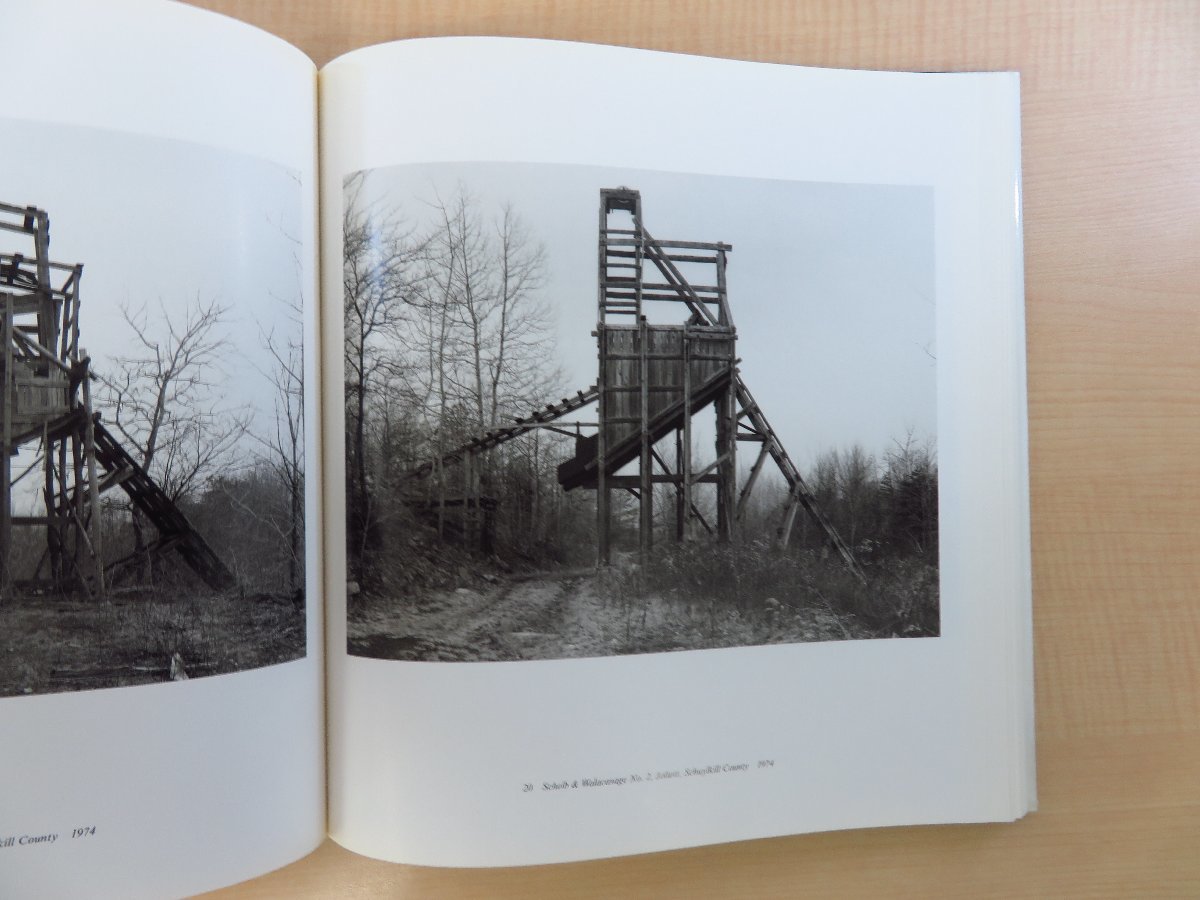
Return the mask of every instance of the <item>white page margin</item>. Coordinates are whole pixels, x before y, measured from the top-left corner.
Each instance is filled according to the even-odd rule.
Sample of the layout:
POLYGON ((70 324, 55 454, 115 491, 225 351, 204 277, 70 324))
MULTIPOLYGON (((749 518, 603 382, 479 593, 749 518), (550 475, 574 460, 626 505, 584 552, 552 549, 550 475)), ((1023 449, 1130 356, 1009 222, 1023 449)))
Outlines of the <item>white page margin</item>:
MULTIPOLYGON (((346 571, 341 532, 330 532, 331 834, 352 849, 389 859, 433 865, 504 865, 619 854, 801 831, 891 824, 1012 819, 1027 807, 1012 791, 1017 742, 1012 705, 1029 686, 1010 687, 1012 612, 1028 579, 1012 578, 1012 540, 1028 533, 1027 506, 1011 503, 1013 453, 1025 448, 1009 429, 1025 398, 1012 396, 1023 360, 1018 282, 987 283, 979 266, 995 242, 1011 247, 1012 218, 981 220, 978 210, 1011 207, 1015 169, 1012 76, 878 74, 761 66, 582 45, 452 38, 370 49, 337 60, 323 73, 326 297, 339 295, 341 178, 349 172, 411 162, 480 160, 584 164, 764 178, 935 186, 937 255, 942 633, 941 638, 780 646, 603 659, 499 664, 395 663, 347 657, 338 583, 346 571), (792 768, 752 780, 697 779, 644 786, 521 796, 521 783, 766 758, 787 758, 792 768), (1001 148, 983 154, 980 139, 995 134, 1001 148), (980 84, 1006 82, 991 102, 980 84), (670 102, 650 103, 645 86, 670 102)), ((325 386, 330 422, 342 417, 340 385, 325 386)), ((330 302, 323 313, 328 335, 340 333, 340 310, 330 302)), ((326 372, 340 372, 339 342, 327 342, 326 372)), ((343 513, 337 484, 328 485, 331 522, 343 513)), ((330 428, 327 458, 342 459, 341 434, 330 428)))

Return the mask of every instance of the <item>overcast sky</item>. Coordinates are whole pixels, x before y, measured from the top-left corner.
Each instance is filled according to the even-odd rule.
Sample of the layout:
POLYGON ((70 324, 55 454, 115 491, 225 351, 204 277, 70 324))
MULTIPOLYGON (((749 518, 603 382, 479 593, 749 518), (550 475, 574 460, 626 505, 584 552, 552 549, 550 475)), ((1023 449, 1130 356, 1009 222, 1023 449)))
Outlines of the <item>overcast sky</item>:
MULTIPOLYGON (((93 357, 96 370, 103 371, 115 355, 132 353, 130 331, 120 317, 121 304, 146 305, 154 316, 159 303, 179 315, 188 303, 216 301, 230 308, 225 330, 234 346, 218 374, 228 404, 252 406, 263 429, 273 420, 271 383, 264 373, 270 366, 259 334, 260 327, 287 330, 286 305, 298 302, 300 286, 293 239, 299 232, 300 188, 296 175, 261 160, 174 141, 97 130, 0 119, 0 202, 41 207, 50 217, 50 257, 57 262, 85 264, 81 283, 80 344, 93 357)), ((20 249, 21 237, 0 231, 0 249, 20 249)))
POLYGON ((655 238, 729 243, 728 288, 743 376, 796 463, 806 470, 820 452, 858 443, 878 457, 910 430, 920 440, 936 438, 933 191, 923 187, 787 182, 585 167, 483 163, 394 167, 369 172, 363 199, 398 208, 409 221, 419 222, 430 215, 428 201, 437 193, 448 199, 461 183, 490 212, 507 200, 546 248, 547 274, 544 294, 555 313, 557 360, 566 371, 569 390, 585 388, 596 381, 597 242, 599 189, 626 185, 641 192, 644 225, 655 238))

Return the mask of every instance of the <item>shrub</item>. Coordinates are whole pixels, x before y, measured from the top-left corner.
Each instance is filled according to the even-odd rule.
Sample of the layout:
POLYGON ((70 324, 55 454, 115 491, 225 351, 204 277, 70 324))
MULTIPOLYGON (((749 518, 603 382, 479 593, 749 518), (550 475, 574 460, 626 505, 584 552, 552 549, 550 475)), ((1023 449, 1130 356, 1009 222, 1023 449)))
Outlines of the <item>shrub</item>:
POLYGON ((705 607, 711 615, 736 615, 763 622, 781 608, 821 609, 861 626, 854 631, 877 637, 938 635, 939 620, 937 567, 919 559, 886 559, 866 565, 866 581, 857 579, 834 554, 808 550, 783 552, 765 542, 719 545, 699 543, 666 544, 655 549, 647 567, 618 563, 601 573, 600 591, 627 604, 657 596, 670 603, 705 607))

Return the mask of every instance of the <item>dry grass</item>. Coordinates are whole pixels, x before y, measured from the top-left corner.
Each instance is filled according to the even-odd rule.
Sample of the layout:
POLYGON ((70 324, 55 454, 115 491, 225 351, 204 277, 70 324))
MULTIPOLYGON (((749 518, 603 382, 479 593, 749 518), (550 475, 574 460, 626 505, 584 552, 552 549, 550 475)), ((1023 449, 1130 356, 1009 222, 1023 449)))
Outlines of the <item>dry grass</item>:
POLYGON ((600 570, 572 570, 474 580, 465 572, 458 584, 440 589, 382 594, 364 590, 348 613, 347 652, 375 658, 433 661, 484 661, 591 657, 761 645, 938 635, 939 623, 937 568, 913 558, 867 561, 865 583, 849 573, 838 559, 805 552, 781 553, 767 545, 718 546, 706 543, 662 546, 645 572, 625 553, 600 570))
POLYGON ((0 696, 47 693, 162 682, 170 679, 172 658, 177 654, 189 678, 234 672, 296 659, 305 654, 305 616, 303 604, 286 595, 266 594, 247 595, 139 590, 119 593, 106 602, 78 597, 26 596, 0 602, 0 696))
POLYGON ((667 545, 656 550, 650 566, 618 565, 602 573, 601 593, 623 604, 627 614, 631 646, 646 650, 638 636, 646 610, 664 605, 675 610, 687 635, 686 646, 738 646, 812 640, 937 636, 940 629, 937 566, 915 559, 886 559, 865 565, 866 582, 856 579, 837 558, 809 552, 782 553, 764 543, 720 546, 693 543, 667 545))

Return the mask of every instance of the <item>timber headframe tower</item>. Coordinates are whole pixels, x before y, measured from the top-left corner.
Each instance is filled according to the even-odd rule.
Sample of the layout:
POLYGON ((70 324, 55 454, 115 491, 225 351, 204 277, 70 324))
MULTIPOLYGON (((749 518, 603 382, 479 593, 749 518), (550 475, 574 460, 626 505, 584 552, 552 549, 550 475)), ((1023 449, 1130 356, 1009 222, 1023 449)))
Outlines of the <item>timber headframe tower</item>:
POLYGON ((104 553, 100 497, 108 489, 120 486, 137 509, 155 526, 159 537, 145 552, 175 551, 214 590, 234 585, 233 576, 170 498, 103 425, 92 407, 90 357, 80 348, 79 293, 83 265, 52 262, 49 257, 49 216, 41 209, 0 204, 0 234, 20 246, 12 253, 0 248, 0 510, 0 597, 19 587, 64 590, 80 588, 92 595, 103 594, 107 577, 134 560, 130 556, 110 563, 104 553), (45 528, 46 542, 32 575, 21 581, 13 570, 14 527, 45 528), (15 515, 13 511, 15 485, 41 471, 41 485, 28 491, 43 509, 39 515, 15 515), (14 478, 13 459, 24 445, 38 446, 40 455, 14 478))
POLYGON ((799 509, 805 509, 849 567, 859 575, 853 555, 818 509, 814 498, 738 371, 737 334, 728 297, 726 270, 731 246, 725 243, 654 239, 645 226, 639 192, 625 187, 600 191, 598 258, 598 426, 596 436, 578 441, 576 457, 559 467, 559 479, 564 488, 596 488, 600 563, 609 561, 613 526, 612 491, 628 491, 638 499, 641 556, 647 556, 654 542, 654 485, 672 485, 675 539, 688 540, 698 528, 724 543, 734 539, 752 490, 769 458, 777 465, 787 484, 788 496, 776 536, 786 546, 799 509), (711 407, 715 418, 715 452, 713 461, 699 467, 693 459, 693 420, 711 407), (738 486, 737 449, 740 442, 758 446, 746 483, 738 486), (701 490, 715 493, 715 521, 708 521, 696 503, 701 490), (674 459, 669 461, 656 445, 674 436, 674 459), (650 321, 646 308, 667 309, 666 322, 650 321), (633 464, 635 473, 617 473, 633 464))
POLYGON ((539 427, 576 436, 575 455, 557 467, 561 487, 597 490, 598 562, 610 562, 617 515, 613 492, 627 492, 637 499, 640 555, 647 559, 655 539, 655 485, 666 485, 674 513, 666 517, 677 541, 705 533, 724 543, 735 539, 753 489, 769 459, 786 481, 787 494, 776 532, 779 544, 787 546, 798 514, 803 510, 854 575, 863 576, 850 550, 829 523, 738 370, 737 338, 726 282, 729 243, 654 239, 644 224, 640 192, 622 187, 600 190, 598 245, 598 299, 596 331, 599 364, 596 384, 515 421, 513 425, 491 430, 409 472, 409 477, 422 478, 453 461, 464 463, 464 497, 442 502, 461 506, 465 519, 483 504, 473 472, 473 457, 539 427), (710 463, 699 465, 693 457, 695 419, 712 408, 715 419, 715 455, 710 463), (743 442, 757 448, 744 484, 738 485, 737 449, 743 442), (598 407, 597 422, 568 421, 563 418, 595 402, 598 407), (673 437, 674 451, 659 452, 664 442, 673 437), (702 492, 715 492, 715 502, 701 501, 702 492))

